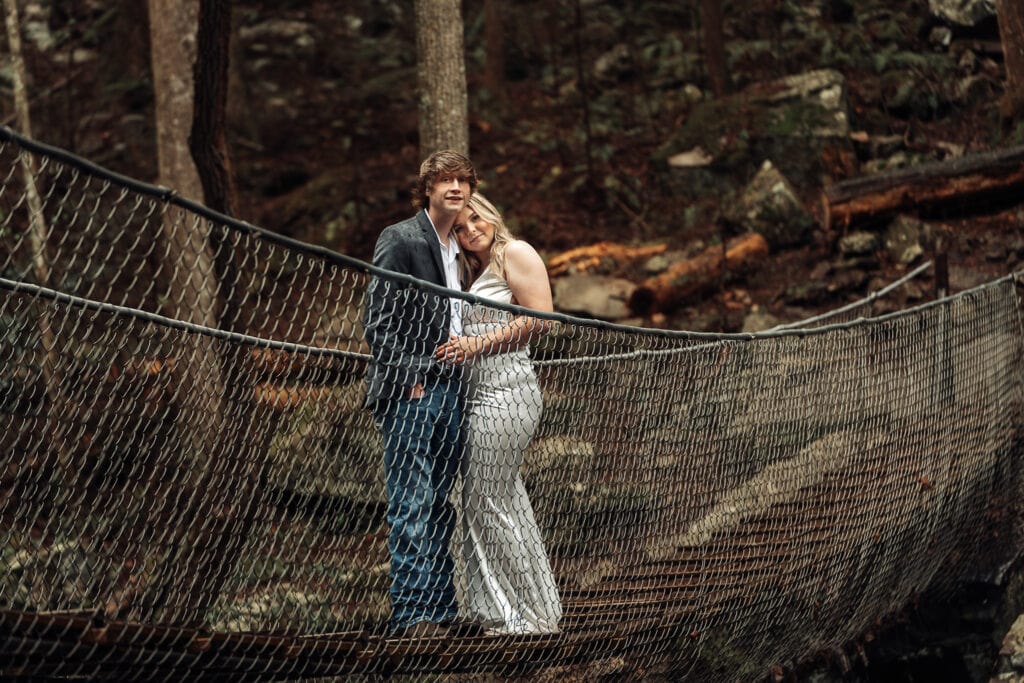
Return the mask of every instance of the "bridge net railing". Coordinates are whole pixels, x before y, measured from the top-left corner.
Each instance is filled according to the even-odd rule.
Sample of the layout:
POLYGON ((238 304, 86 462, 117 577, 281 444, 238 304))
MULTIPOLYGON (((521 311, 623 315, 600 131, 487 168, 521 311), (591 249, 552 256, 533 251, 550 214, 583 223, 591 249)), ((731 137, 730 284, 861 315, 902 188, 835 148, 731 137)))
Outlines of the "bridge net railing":
MULTIPOLYGON (((525 368, 539 389, 497 405, 515 418, 474 422, 478 441, 525 443, 520 471, 562 610, 556 634, 465 635, 428 643, 390 636, 390 566, 383 438, 364 398, 372 349, 364 331, 367 288, 382 302, 403 302, 412 333, 376 352, 382 366, 394 362, 396 347, 414 355, 432 352, 431 316, 456 298, 475 319, 503 324, 525 312, 427 285, 219 216, 163 190, 126 179, 2 129, 0 200, 0 674, 6 679, 52 676, 244 679, 332 676, 546 676, 655 675, 704 681, 757 678, 848 645, 925 590, 952 590, 959 581, 996 571, 1019 551, 1022 421, 1022 314, 1020 277, 1011 276, 898 314, 749 336, 648 331, 551 314, 530 344, 525 368)), ((463 553, 465 530, 476 512, 459 479, 450 498, 457 519, 450 545, 460 605, 472 594, 463 553)), ((448 370, 468 387, 484 362, 504 363, 510 350, 448 370)), ((527 385, 521 365, 507 375, 512 388, 527 385)))
POLYGON ((914 294, 920 291, 916 280, 923 277, 934 266, 930 260, 915 267, 906 274, 861 298, 820 314, 785 323, 781 323, 772 327, 770 331, 804 329, 850 322, 863 318, 869 318, 883 315, 888 312, 893 312, 894 298, 900 295, 907 296, 906 288, 915 287, 914 294))

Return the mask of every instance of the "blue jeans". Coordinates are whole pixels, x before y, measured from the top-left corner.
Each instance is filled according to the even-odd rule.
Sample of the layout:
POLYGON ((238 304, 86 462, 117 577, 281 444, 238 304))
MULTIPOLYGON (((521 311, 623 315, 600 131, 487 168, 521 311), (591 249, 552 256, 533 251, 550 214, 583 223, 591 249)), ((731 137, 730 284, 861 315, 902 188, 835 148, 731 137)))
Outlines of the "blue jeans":
POLYGON ((449 499, 459 467, 462 448, 459 435, 461 412, 458 380, 449 379, 428 379, 423 397, 414 399, 405 398, 392 401, 378 421, 384 441, 384 461, 388 502, 389 548, 391 555, 391 631, 398 631, 421 621, 443 622, 455 619, 457 612, 453 579, 454 563, 448 548, 456 520, 449 499))

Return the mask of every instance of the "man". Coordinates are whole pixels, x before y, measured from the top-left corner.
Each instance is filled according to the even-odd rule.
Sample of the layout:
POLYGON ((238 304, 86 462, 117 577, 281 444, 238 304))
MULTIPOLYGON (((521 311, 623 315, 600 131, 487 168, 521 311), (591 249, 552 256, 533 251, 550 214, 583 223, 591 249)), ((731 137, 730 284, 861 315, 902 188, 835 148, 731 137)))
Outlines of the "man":
MULTIPOLYGON (((458 301, 405 283, 376 276, 367 290, 365 332, 373 357, 367 376, 367 406, 371 408, 383 436, 391 564, 391 633, 396 636, 433 637, 446 635, 457 614, 453 579, 454 563, 448 547, 454 527, 454 513, 449 500, 461 457, 459 365, 439 365, 433 358, 437 346, 462 332, 458 301)), ((423 161, 412 201, 419 210, 414 217, 385 228, 375 246, 374 265, 445 287, 459 289, 458 246, 451 226, 479 183, 474 168, 464 154, 442 149, 423 161)))

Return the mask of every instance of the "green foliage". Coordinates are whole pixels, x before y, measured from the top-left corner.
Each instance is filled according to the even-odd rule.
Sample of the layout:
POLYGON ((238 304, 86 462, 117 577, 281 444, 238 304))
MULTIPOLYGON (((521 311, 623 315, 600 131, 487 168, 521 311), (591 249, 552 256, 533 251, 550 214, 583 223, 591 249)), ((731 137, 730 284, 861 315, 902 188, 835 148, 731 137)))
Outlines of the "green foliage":
POLYGON ((614 206, 618 204, 635 213, 641 212, 643 208, 643 196, 639 181, 636 177, 628 175, 620 175, 609 174, 604 177, 603 186, 607 193, 610 205, 614 206))
POLYGON ((813 131, 826 123, 827 110, 818 102, 800 98, 788 103, 783 106, 766 113, 760 135, 767 137, 790 137, 795 135, 808 136, 812 135, 813 131))
POLYGON ((653 160, 658 163, 664 163, 673 154, 700 146, 713 156, 720 154, 729 138, 744 126, 743 113, 739 99, 710 100, 699 103, 692 109, 685 120, 666 142, 657 149, 653 156, 653 160))
POLYGON ((127 101, 137 103, 141 106, 142 103, 150 100, 153 96, 152 84, 148 80, 130 79, 125 79, 109 83, 105 88, 105 94, 109 96, 123 98, 127 101))
POLYGON ((826 110, 816 102, 800 99, 780 104, 771 104, 739 97, 729 99, 704 101, 695 106, 690 115, 669 140, 654 153, 653 160, 663 165, 671 155, 700 146, 713 157, 716 168, 733 169, 752 165, 757 161, 748 154, 759 147, 759 141, 799 137, 810 137, 815 129, 826 123, 826 110))
POLYGON ((683 215, 683 221, 685 229, 691 229, 696 226, 700 215, 698 206, 693 205, 689 205, 684 208, 683 215))
POLYGON ((876 73, 882 73, 888 70, 910 69, 940 77, 945 75, 952 70, 954 66, 949 58, 944 55, 929 53, 919 53, 900 49, 894 45, 876 52, 873 61, 873 66, 876 73))
POLYGON ((779 46, 775 41, 765 38, 764 39, 730 42, 726 44, 727 58, 727 63, 730 70, 734 70, 744 64, 755 63, 764 59, 772 60, 779 46))
POLYGON ((876 48, 862 31, 856 30, 844 30, 829 36, 822 42, 820 61, 823 66, 844 69, 866 69, 871 67, 876 53, 876 48))
MULTIPOLYGON (((482 169, 511 162, 509 172, 487 178, 522 233, 542 248, 581 237, 544 230, 552 209, 579 226, 599 212, 601 225, 592 238, 657 237, 662 224, 677 227, 700 218, 679 213, 692 203, 712 204, 746 182, 767 153, 798 154, 787 138, 815 126, 815 111, 798 109, 763 118, 744 104, 708 104, 708 72, 702 60, 699 5, 668 0, 581 4, 583 23, 577 26, 575 4, 527 0, 504 4, 506 83, 500 98, 481 87, 487 49, 483 3, 466 3, 464 10, 472 152, 482 169), (712 168, 666 171, 665 158, 700 145, 716 159, 712 168), (584 128, 584 103, 589 109, 589 134, 584 128)), ((410 4, 389 0, 339 5, 289 1, 277 3, 241 3, 235 10, 250 117, 243 146, 232 144, 244 204, 270 228, 366 257, 366 237, 407 209, 405 176, 416 145, 416 27, 410 4), (266 189, 271 183, 251 179, 278 167, 301 168, 311 190, 285 198, 266 189), (274 35, 273 21, 303 22, 303 46, 244 37, 274 35), (319 182, 324 173, 341 181, 332 185, 319 182), (358 178, 349 170, 360 163, 358 178)), ((958 50, 939 50, 927 40, 930 14, 918 3, 865 0, 819 3, 783 0, 727 6, 725 16, 727 65, 734 93, 754 84, 828 65, 846 75, 854 127, 872 134, 893 132, 907 120, 922 122, 991 106, 991 92, 968 104, 953 100, 958 50)), ((74 78, 53 98, 38 100, 42 120, 65 117, 67 129, 40 135, 45 140, 87 142, 126 132, 89 130, 118 121, 127 101, 141 112, 152 105, 152 93, 143 76, 149 64, 140 62, 107 72, 95 83, 74 78), (80 100, 84 112, 110 107, 109 117, 80 117, 74 108, 80 100), (95 106, 97 92, 117 101, 95 106)), ((99 53, 126 24, 124 5, 54 4, 48 27, 65 55, 83 46, 99 53)), ((152 173, 152 153, 129 160, 121 170, 143 178, 152 173)), ((819 164, 792 181, 808 192, 831 170, 819 164)), ((982 117, 974 140, 1020 138, 1018 130, 1002 135, 982 117)), ((66 64, 51 59, 50 72, 34 74, 40 83, 54 82, 66 64)), ((817 148, 802 151, 807 168, 820 161, 817 148)), ((922 142, 931 132, 918 128, 913 132, 922 142)), ((93 70, 87 63, 73 69, 77 75, 93 70)))
POLYGON ((684 36, 670 32, 644 43, 637 51, 640 60, 639 69, 643 71, 645 77, 651 85, 657 87, 670 86, 674 84, 699 80, 701 76, 703 66, 701 57, 692 47, 684 36))
POLYGON ((949 99, 944 90, 946 85, 938 74, 923 72, 917 69, 888 70, 882 74, 880 81, 882 103, 893 113, 925 119, 933 119, 942 113, 949 103, 949 99))
POLYGON ((1013 127, 1007 139, 1010 145, 1019 145, 1024 144, 1024 121, 1017 121, 1013 127))
POLYGON ((384 59, 380 70, 360 80, 358 87, 364 99, 371 102, 376 100, 388 101, 397 93, 410 91, 409 85, 415 82, 415 68, 396 58, 384 59))
POLYGON ((118 13, 120 10, 116 5, 108 9, 93 21, 87 25, 82 35, 83 43, 85 46, 94 47, 101 45, 105 37, 116 22, 118 13))

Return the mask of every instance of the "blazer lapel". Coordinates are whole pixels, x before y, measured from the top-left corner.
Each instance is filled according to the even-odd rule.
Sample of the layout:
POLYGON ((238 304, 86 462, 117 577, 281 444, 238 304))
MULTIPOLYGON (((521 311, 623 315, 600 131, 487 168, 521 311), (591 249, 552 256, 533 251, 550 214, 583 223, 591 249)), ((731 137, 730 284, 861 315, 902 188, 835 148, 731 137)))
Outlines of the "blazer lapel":
POLYGON ((441 254, 441 247, 438 236, 425 210, 421 210, 417 216, 422 231, 425 239, 429 245, 433 261, 437 269, 437 273, 440 279, 436 283, 442 286, 446 285, 445 269, 441 254))

